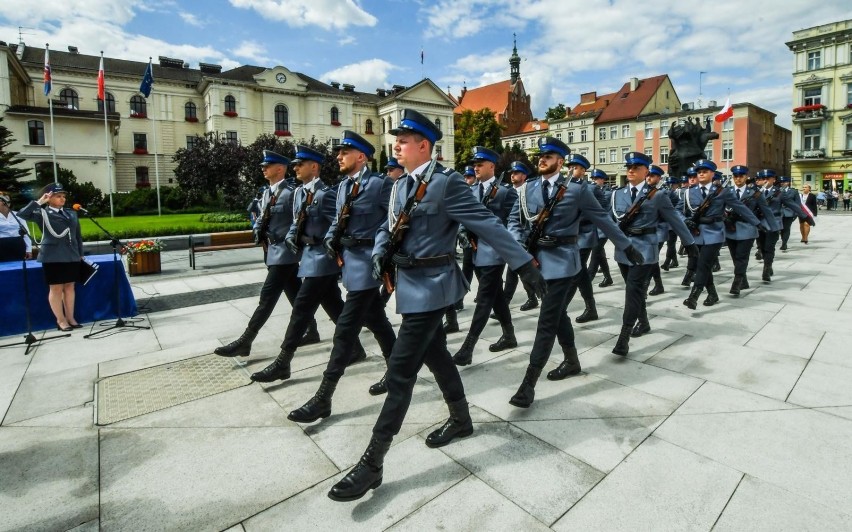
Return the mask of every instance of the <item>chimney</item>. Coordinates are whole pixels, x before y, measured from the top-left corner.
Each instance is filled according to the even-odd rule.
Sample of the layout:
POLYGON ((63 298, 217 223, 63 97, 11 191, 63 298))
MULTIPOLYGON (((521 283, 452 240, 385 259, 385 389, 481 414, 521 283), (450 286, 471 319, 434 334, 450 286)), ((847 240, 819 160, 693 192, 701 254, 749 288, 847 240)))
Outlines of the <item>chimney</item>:
POLYGON ((398 93, 403 92, 406 88, 405 86, 401 85, 394 85, 392 86, 394 93, 398 93))
POLYGON ((344 91, 347 92, 354 92, 354 90, 355 86, 350 84, 343 84, 342 86, 344 91))
POLYGON ((333 88, 339 90, 340 88, 340 83, 335 81, 331 81, 330 84, 333 88))
POLYGON ((212 73, 216 74, 221 73, 222 69, 222 65, 199 62, 199 67, 200 71, 206 73, 212 73))
POLYGON ((158 56, 159 65, 162 67, 175 68, 180 69, 184 68, 184 61, 181 59, 171 58, 164 56, 158 56))
POLYGON ((632 77, 634 78, 630 78, 630 92, 634 91, 638 88, 639 82, 638 78, 632 77))
POLYGON ((69 45, 67 48, 70 53, 74 54, 78 54, 79 52, 78 47, 69 45))
POLYGON ((23 54, 24 54, 25 44, 23 41, 20 41, 18 45, 13 45, 18 60, 22 60, 23 54))
POLYGON ((581 94, 581 98, 580 103, 583 104, 589 103, 593 103, 595 102, 597 98, 596 91, 592 91, 594 92, 589 92, 581 94))

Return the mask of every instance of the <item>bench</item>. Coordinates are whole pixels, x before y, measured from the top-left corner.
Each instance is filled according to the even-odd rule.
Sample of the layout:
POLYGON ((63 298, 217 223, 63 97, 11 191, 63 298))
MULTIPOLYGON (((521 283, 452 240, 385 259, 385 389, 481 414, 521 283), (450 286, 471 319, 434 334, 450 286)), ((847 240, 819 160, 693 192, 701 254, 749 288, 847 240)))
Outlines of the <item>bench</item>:
POLYGON ((209 235, 209 244, 201 241, 194 241, 193 235, 189 235, 189 263, 193 270, 196 266, 195 253, 204 252, 237 249, 251 248, 255 247, 253 230, 246 230, 244 231, 236 231, 217 233, 213 233, 209 235))

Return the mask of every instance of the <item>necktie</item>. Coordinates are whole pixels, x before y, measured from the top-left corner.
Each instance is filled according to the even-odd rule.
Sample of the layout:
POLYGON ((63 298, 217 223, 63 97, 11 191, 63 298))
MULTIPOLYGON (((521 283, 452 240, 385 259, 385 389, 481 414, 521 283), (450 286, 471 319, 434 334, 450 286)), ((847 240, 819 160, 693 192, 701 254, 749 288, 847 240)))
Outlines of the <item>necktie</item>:
POLYGON ((631 190, 631 201, 635 201, 637 196, 638 190, 636 187, 632 187, 631 190))
POLYGON ((736 195, 738 200, 741 199, 741 190, 739 189, 736 190, 736 195))
POLYGON ((706 187, 701 187, 701 190, 702 198, 706 198, 707 194, 707 190, 706 187))
POLYGON ((547 180, 543 180, 541 190, 542 188, 542 197, 545 204, 548 202, 550 196, 549 192, 550 182, 547 180))
POLYGON ((484 185, 481 183, 480 182, 478 188, 479 198, 480 202, 482 202, 484 198, 484 185))

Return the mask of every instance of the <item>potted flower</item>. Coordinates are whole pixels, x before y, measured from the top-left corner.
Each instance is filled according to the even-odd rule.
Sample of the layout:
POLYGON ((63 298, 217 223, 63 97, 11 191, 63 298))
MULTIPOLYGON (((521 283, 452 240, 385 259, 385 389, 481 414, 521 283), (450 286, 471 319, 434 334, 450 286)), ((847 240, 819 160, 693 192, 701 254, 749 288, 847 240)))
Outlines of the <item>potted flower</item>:
POLYGON ((161 252, 165 247, 163 242, 158 239, 145 239, 127 243, 123 251, 128 256, 128 268, 130 276, 141 275, 161 272, 161 252))
POLYGON ((237 117, 238 115, 239 114, 235 111, 224 111, 224 116, 231 117, 237 117))
POLYGON ((289 130, 275 130, 274 133, 275 136, 282 137, 282 136, 287 137, 292 136, 289 130))

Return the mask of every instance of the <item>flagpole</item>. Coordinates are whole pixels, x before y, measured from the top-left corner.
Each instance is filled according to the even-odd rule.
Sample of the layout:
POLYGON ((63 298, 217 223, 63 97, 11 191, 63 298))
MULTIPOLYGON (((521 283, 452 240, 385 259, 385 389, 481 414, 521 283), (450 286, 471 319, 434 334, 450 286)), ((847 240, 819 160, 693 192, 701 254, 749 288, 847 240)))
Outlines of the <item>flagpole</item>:
MULTIPOLYGON (((49 107, 50 126, 51 136, 51 144, 52 164, 54 179, 54 183, 58 184, 58 173, 56 155, 56 146, 55 144, 56 140, 54 130, 54 118, 52 104, 52 99, 50 96, 50 88, 49 88, 46 95, 48 99, 49 107)), ((49 53, 49 43, 46 43, 46 55, 45 66, 49 68, 49 62, 47 58, 49 53)), ((49 80, 52 87, 52 73, 49 80)))
MULTIPOLYGON (((109 143, 110 139, 108 124, 106 92, 104 89, 103 100, 104 118, 105 140, 105 150, 107 166, 107 176, 109 185, 110 207, 110 218, 114 217, 113 190, 113 182, 111 166, 110 151, 109 143)), ((101 68, 103 65, 103 51, 101 51, 101 68)))
POLYGON ((155 173, 158 213, 160 217, 161 215, 160 182, 157 149, 158 149, 157 143, 156 124, 157 123, 156 116, 156 111, 153 105, 155 98, 152 98, 151 102, 152 104, 153 117, 152 128, 153 133, 152 133, 154 148, 155 173))

